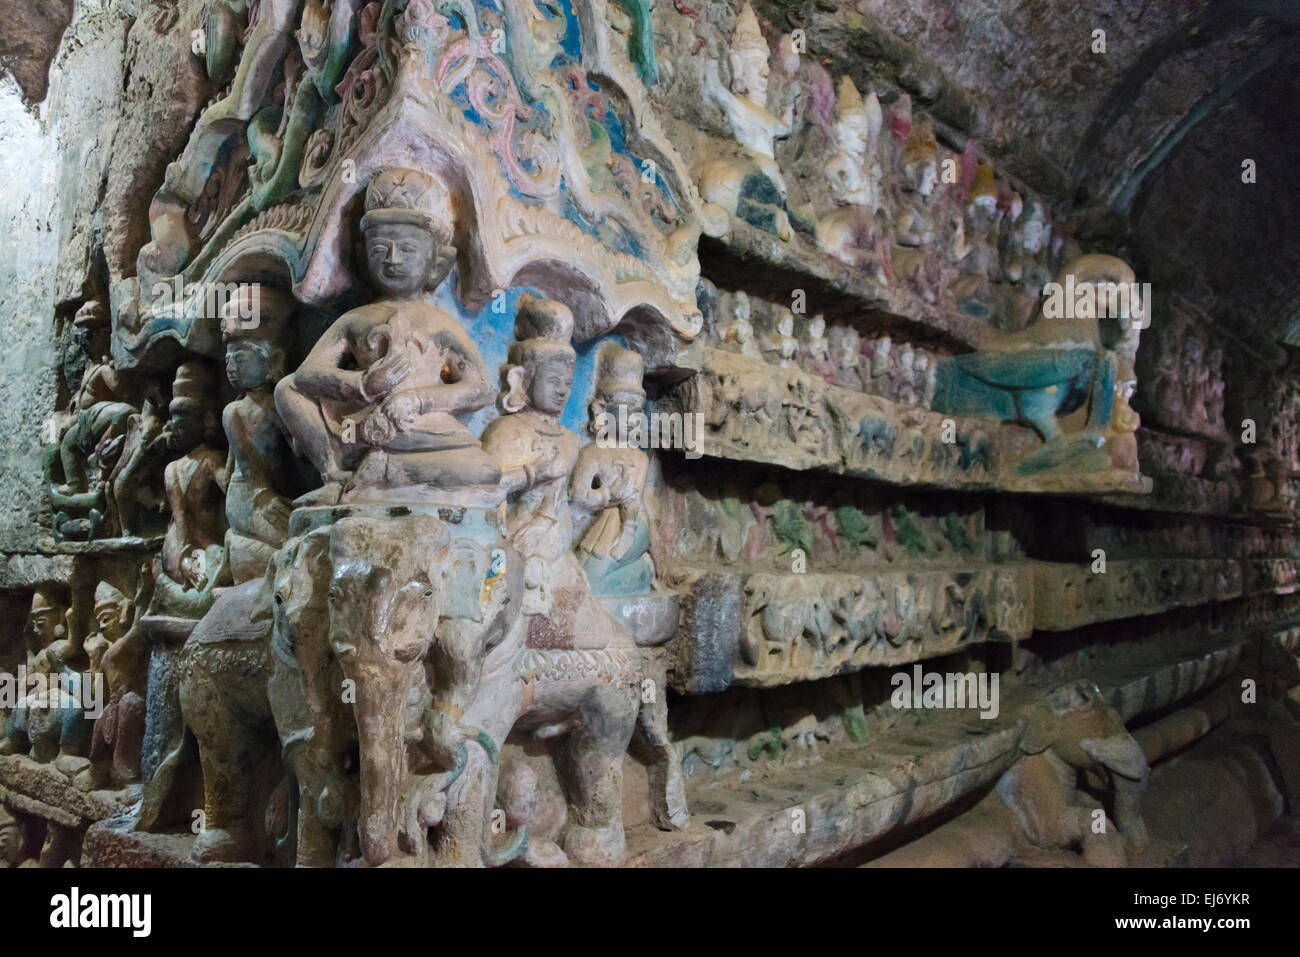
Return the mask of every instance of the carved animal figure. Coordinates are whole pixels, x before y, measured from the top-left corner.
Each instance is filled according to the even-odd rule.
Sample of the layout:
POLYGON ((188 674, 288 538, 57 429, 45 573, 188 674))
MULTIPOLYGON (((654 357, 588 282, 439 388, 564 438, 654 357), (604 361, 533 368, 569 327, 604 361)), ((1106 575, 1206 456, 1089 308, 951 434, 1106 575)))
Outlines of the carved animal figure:
POLYGON ((1124 863, 1126 851, 1139 850, 1148 843, 1147 831, 1141 816, 1141 804, 1150 772, 1142 749, 1094 684, 1083 681, 1059 689, 1035 706, 1020 745, 1026 756, 1001 777, 995 789, 1017 818, 1029 840, 1038 847, 1063 848, 1078 844, 1090 862, 1124 863), (1100 778, 1113 797, 1113 822, 1108 818, 1099 832, 1094 826, 1094 812, 1076 801, 1080 772, 1090 772, 1100 778))

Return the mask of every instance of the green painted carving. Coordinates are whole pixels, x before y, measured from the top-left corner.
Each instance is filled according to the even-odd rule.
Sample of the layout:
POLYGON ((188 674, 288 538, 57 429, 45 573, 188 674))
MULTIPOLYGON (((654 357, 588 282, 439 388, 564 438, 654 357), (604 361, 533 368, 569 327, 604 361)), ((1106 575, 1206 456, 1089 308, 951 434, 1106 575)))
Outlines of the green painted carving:
POLYGON ((934 548, 925 532, 909 513, 905 506, 900 503, 891 508, 890 516, 894 529, 897 542, 907 556, 913 558, 918 556, 932 553, 934 548))
POLYGON ((801 508, 795 503, 784 499, 775 503, 772 508, 773 526, 774 534, 780 544, 782 553, 787 553, 797 548, 802 550, 807 556, 813 552, 813 529, 804 517, 801 508))
POLYGON ((248 141, 253 162, 250 169, 253 208, 260 211, 281 202, 298 187, 298 173, 301 165, 302 151, 308 136, 315 129, 322 102, 311 79, 308 75, 300 81, 282 136, 279 128, 280 113, 269 108, 261 110, 248 125, 248 141))
POLYGON ((971 530, 969 518, 962 516, 957 513, 948 513, 941 521, 941 528, 954 552, 962 552, 973 553, 976 549, 975 536, 971 530))
POLYGON ((629 40, 629 55, 640 79, 648 87, 658 83, 658 73, 649 0, 618 0, 618 5, 633 23, 629 40))
POLYGON ((847 545, 854 549, 866 548, 875 549, 879 542, 878 533, 873 529, 871 520, 858 508, 847 504, 834 509, 834 517, 841 540, 847 545))

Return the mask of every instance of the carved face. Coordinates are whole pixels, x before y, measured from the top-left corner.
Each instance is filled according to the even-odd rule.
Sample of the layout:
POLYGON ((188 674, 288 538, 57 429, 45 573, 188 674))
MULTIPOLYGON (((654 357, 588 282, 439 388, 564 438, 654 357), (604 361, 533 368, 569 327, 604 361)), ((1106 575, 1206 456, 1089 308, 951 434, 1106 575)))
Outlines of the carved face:
POLYGON ((428 232, 416 225, 404 223, 384 223, 369 228, 364 238, 368 267, 376 285, 383 294, 394 297, 414 295, 422 289, 431 274, 436 252, 433 238, 428 232))
POLYGON ((55 609, 42 609, 31 614, 28 625, 29 634, 33 640, 32 645, 38 649, 43 649, 64 634, 62 613, 55 609))
POLYGON ((865 157, 868 145, 869 131, 869 122, 865 110, 850 110, 839 117, 836 123, 836 135, 841 148, 849 155, 859 160, 865 157))
POLYGON ((108 605, 95 610, 95 624, 97 633, 112 644, 122 637, 125 614, 125 607, 120 605, 108 605))
POLYGON ((273 384, 275 378, 268 349, 251 340, 235 340, 226 344, 225 367, 227 377, 232 387, 238 392, 246 392, 266 387, 273 384))
POLYGON ((732 83, 732 92, 761 107, 765 106, 770 72, 769 60, 766 52, 755 46, 745 46, 729 52, 729 60, 733 76, 732 83))
POLYGON ((1024 250, 1031 255, 1036 254, 1042 250, 1049 234, 1041 215, 1035 207, 1024 227, 1022 238, 1022 245, 1024 250))
POLYGON ((906 163, 903 171, 902 184, 905 191, 917 193, 923 197, 928 197, 932 194, 937 178, 937 162, 933 157, 906 163))
POLYGON ((560 415, 564 410, 572 387, 574 371, 574 360, 571 356, 553 355, 535 361, 530 371, 528 386, 529 405, 537 411, 550 415, 560 415))
POLYGON ((197 404, 189 400, 174 400, 169 409, 170 416, 167 428, 167 445, 173 451, 187 452, 198 446, 204 440, 206 428, 205 416, 197 404))

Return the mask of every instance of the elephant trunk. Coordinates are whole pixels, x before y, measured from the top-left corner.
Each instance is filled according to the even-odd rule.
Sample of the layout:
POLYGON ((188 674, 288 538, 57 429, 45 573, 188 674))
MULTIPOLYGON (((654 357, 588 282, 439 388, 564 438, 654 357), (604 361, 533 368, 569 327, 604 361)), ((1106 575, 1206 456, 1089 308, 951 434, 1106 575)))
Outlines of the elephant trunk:
POLYGON ((359 831, 363 854, 369 865, 376 866, 384 863, 392 857, 397 839, 405 749, 404 745, 405 693, 381 694, 379 702, 366 693, 368 689, 358 687, 358 711, 357 718, 360 758, 361 809, 359 831))

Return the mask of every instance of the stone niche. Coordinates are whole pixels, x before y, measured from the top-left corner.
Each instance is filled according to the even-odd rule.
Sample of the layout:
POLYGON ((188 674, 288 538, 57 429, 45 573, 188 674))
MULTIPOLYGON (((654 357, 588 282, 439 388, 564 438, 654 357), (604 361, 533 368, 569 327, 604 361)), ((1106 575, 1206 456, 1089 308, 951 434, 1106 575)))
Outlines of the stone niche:
POLYGON ((264 0, 256 6, 217 0, 135 20, 126 41, 148 67, 126 78, 125 109, 165 59, 160 43, 204 30, 205 50, 176 65, 166 156, 113 141, 100 206, 72 203, 52 311, 51 402, 41 426, 38 545, 0 548, 0 847, 4 864, 345 866, 800 865, 900 860, 966 845, 933 831, 939 820, 997 835, 995 859, 944 857, 950 863, 1176 864, 1189 853, 1143 818, 1163 758, 1225 722, 1254 722, 1223 690, 1243 674, 1259 681, 1274 716, 1263 737, 1293 757, 1296 587, 1294 388, 1284 370, 1234 386, 1234 365, 1192 306, 1147 312, 1136 271, 1110 247, 1083 248, 1068 217, 904 90, 811 54, 743 0, 708 5, 576 0, 571 4, 264 0), (1271 410, 1258 442, 1241 455, 1228 423, 1262 402, 1271 410))

